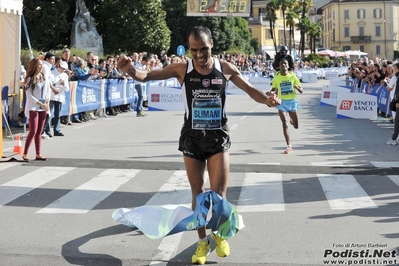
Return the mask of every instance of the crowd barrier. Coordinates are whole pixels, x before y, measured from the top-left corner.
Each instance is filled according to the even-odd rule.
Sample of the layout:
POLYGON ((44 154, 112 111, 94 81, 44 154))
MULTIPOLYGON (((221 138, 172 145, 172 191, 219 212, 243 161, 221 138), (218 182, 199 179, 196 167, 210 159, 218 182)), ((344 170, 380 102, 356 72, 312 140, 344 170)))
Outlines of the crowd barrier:
MULTIPOLYGON (((103 80, 83 81, 78 81, 70 82, 70 91, 65 93, 66 97, 66 102, 62 105, 61 116, 66 116, 87 111, 127 104, 137 103, 138 96, 135 87, 135 81, 131 79, 101 79, 103 80)), ((144 83, 144 96, 150 103, 159 101, 159 94, 155 89, 160 89, 166 87, 170 89, 174 89, 176 94, 181 94, 181 88, 176 78, 159 81, 153 81, 144 83)), ((263 91, 270 90, 271 79, 263 76, 261 72, 255 72, 249 73, 243 72, 243 77, 263 91)), ((303 73, 308 73, 316 71, 318 77, 326 78, 326 73, 333 72, 342 75, 346 74, 347 68, 342 66, 341 68, 329 68, 314 70, 310 69, 295 71, 296 75, 301 78, 303 73)), ((182 105, 177 108, 175 107, 171 109, 154 107, 149 106, 149 110, 183 110, 182 99, 172 100, 168 99, 171 104, 177 104, 182 105)), ((245 94, 245 92, 237 88, 233 83, 229 82, 227 89, 228 95, 245 94)), ((4 87, 5 93, 3 97, 3 111, 6 110, 8 113, 8 108, 4 108, 7 104, 7 87, 4 87)), ((25 96, 21 105, 24 106, 25 96)))
POLYGON ((373 95, 377 97, 377 101, 378 109, 382 112, 388 115, 392 115, 392 113, 389 108, 390 96, 390 91, 388 91, 387 86, 381 85, 382 84, 377 84, 372 86, 367 82, 366 82, 357 78, 353 78, 355 79, 350 79, 350 92, 355 93, 363 93, 373 95))
POLYGON ((348 71, 348 67, 333 67, 329 68, 320 68, 316 69, 312 68, 302 69, 295 71, 295 73, 299 79, 300 79, 304 82, 313 83, 317 82, 317 79, 328 79, 332 76, 331 75, 336 73, 336 76, 342 76, 347 75, 348 71))

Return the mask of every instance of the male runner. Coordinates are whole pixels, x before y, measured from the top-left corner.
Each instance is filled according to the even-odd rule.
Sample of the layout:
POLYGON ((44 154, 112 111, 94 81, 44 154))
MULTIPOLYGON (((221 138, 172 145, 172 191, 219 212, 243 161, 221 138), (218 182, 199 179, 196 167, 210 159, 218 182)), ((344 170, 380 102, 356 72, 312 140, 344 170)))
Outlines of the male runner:
MULTIPOLYGON (((229 174, 229 159, 230 137, 225 108, 226 94, 226 85, 229 80, 244 91, 256 101, 273 107, 279 105, 279 98, 275 95, 267 96, 264 92, 260 91, 246 81, 234 65, 226 61, 213 58, 211 51, 214 44, 210 30, 202 26, 196 26, 188 33, 188 45, 192 58, 187 62, 183 62, 171 64, 161 69, 148 72, 134 68, 132 60, 123 55, 118 62, 118 68, 127 73, 136 80, 143 82, 151 80, 161 80, 171 78, 177 78, 182 87, 185 109, 184 122, 179 141, 179 149, 183 154, 186 170, 192 193, 192 207, 194 210, 196 203, 196 196, 205 191, 205 183, 204 174, 207 166, 210 183, 210 188, 225 199, 229 174)), ((210 250, 210 244, 206 234, 206 227, 197 229, 199 238, 196 251, 192 258, 192 263, 202 264, 206 263, 206 257, 210 250)), ((216 251, 219 257, 226 257, 231 253, 227 241, 210 232, 216 244, 216 251)))

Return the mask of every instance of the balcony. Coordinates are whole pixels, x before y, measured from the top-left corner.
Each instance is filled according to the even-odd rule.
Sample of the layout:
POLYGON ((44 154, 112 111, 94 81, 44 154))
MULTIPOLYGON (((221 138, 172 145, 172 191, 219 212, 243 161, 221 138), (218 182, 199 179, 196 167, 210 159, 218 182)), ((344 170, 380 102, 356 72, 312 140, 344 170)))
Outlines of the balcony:
POLYGON ((351 42, 354 43, 367 43, 371 42, 371 36, 351 36, 351 42))
POLYGON ((266 22, 268 26, 269 24, 268 20, 267 20, 265 15, 261 15, 257 17, 252 17, 248 18, 249 25, 266 25, 266 22))

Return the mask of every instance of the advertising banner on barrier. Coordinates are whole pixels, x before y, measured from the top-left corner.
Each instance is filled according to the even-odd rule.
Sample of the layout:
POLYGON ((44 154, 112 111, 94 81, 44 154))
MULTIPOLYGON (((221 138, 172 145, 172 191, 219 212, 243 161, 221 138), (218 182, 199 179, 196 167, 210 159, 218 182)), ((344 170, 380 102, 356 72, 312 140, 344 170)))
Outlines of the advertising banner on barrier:
POLYGON ((320 102, 320 105, 331 106, 337 106, 337 94, 340 93, 348 93, 349 91, 349 89, 337 86, 335 86, 323 85, 322 90, 320 102))
POLYGON ((377 98, 375 95, 371 95, 359 93, 337 93, 337 103, 336 110, 337 118, 345 118, 366 119, 377 119, 377 98))
POLYGON ((347 88, 349 90, 346 92, 349 92, 351 88, 351 87, 346 85, 346 79, 342 78, 337 78, 339 79, 333 79, 329 80, 329 85, 332 86, 347 88))
POLYGON ((120 105, 132 103, 136 101, 137 93, 135 88, 135 84, 134 80, 130 79, 115 79, 111 80, 107 80, 105 84, 105 94, 104 94, 106 98, 100 102, 106 102, 105 107, 108 107, 120 105))
POLYGON ((104 79, 103 82, 85 81, 79 81, 76 89, 72 91, 71 96, 72 109, 72 113, 78 113, 93 110, 100 108, 102 104, 101 100, 105 98, 103 94, 104 94, 104 79))
POLYGON ((339 73, 336 71, 325 71, 325 79, 328 80, 338 79, 339 77, 339 73))
POLYGON ((388 91, 387 87, 383 86, 379 87, 375 86, 378 88, 370 90, 375 92, 373 94, 373 95, 377 94, 378 102, 378 107, 380 111, 390 115, 392 114, 391 110, 389 109, 390 95, 390 91, 388 91))
POLYGON ((70 113, 71 109, 71 91, 76 89, 77 82, 71 82, 69 83, 70 91, 65 93, 65 103, 63 103, 61 107, 60 116, 67 116, 73 113, 70 113))
POLYGON ((305 83, 317 83, 318 78, 317 73, 318 72, 302 72, 302 82, 305 83))
POLYGON ((148 104, 148 111, 184 111, 183 97, 181 88, 162 87, 148 86, 148 97, 149 95, 148 104))

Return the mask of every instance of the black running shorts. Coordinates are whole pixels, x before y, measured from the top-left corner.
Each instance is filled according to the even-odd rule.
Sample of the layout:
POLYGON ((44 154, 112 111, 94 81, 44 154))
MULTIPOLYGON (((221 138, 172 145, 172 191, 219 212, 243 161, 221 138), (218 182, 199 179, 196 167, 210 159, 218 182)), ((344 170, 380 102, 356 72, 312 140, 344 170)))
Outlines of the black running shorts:
POLYGON ((179 146, 178 150, 184 153, 182 155, 199 160, 204 161, 209 158, 213 155, 222 152, 228 151, 231 145, 229 130, 228 126, 226 124, 222 129, 218 130, 195 130, 183 126, 179 140, 179 146))

